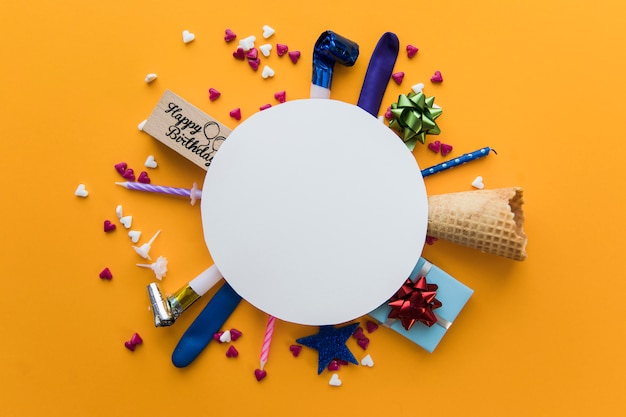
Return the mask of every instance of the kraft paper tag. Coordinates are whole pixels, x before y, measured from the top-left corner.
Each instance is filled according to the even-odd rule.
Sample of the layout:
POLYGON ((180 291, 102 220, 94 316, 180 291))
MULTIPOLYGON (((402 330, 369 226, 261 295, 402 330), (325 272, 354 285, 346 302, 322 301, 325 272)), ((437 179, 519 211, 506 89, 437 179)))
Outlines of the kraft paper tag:
POLYGON ((230 129, 169 90, 166 90, 154 109, 143 128, 144 131, 200 167, 207 170, 215 154, 227 136, 231 133, 230 129))

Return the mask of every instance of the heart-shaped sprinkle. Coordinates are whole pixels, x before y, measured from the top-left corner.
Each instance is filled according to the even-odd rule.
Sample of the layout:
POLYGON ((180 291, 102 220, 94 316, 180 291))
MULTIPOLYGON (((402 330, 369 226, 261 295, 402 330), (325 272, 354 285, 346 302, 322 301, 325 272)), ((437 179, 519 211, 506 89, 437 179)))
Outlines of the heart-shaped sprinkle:
POLYGON ((77 188, 76 189, 74 194, 79 197, 83 197, 83 198, 87 197, 89 193, 88 192, 84 184, 79 184, 77 188))
POLYGON ((276 44, 276 48, 278 56, 282 56, 286 53, 287 53, 289 49, 287 45, 283 44, 276 44))
POLYGON ((214 101, 218 99, 221 95, 221 92, 220 92, 214 88, 209 88, 209 97, 210 101, 214 101))
POLYGON ((292 62, 295 64, 297 63, 301 55, 300 51, 291 51, 287 53, 292 62))
POLYGON ((365 337, 363 328, 362 327, 358 327, 352 335, 353 337, 357 339, 361 339, 365 337))
POLYGON ((393 116, 391 112, 391 107, 388 107, 386 110, 385 115, 384 115, 386 119, 390 120, 394 117, 393 116))
POLYGON ((265 104, 261 106, 260 105, 259 110, 261 110, 262 111, 270 108, 271 106, 272 108, 271 104, 265 104))
POLYGON ((143 131, 143 129, 146 123, 147 123, 147 119, 139 123, 137 127, 138 127, 138 130, 143 131))
POLYGON ((153 155, 149 155, 146 160, 144 164, 145 167, 155 169, 153 168, 157 168, 158 165, 153 155))
POLYGON ((327 368, 330 371, 335 371, 340 369, 340 365, 339 364, 336 360, 332 360, 329 364, 327 368))
POLYGON ((121 176, 129 181, 135 181, 135 179, 134 170, 131 168, 127 168, 121 176))
POLYGON ((284 103, 286 100, 286 91, 281 91, 274 94, 275 99, 279 101, 280 103, 284 103))
POLYGON ((443 143, 441 143, 441 154, 444 156, 450 153, 453 149, 453 148, 451 145, 443 143))
POLYGON ((423 91, 424 85, 423 83, 417 83, 411 87, 412 91, 418 94, 423 91))
POLYGON ((242 332, 234 328, 232 328, 231 330, 230 328, 231 339, 232 341, 236 341, 238 339, 242 336, 242 332))
POLYGON ((119 219, 121 224, 127 229, 131 228, 133 217, 129 215, 130 216, 124 216, 119 219))
POLYGON ((264 44, 259 46, 259 50, 260 50, 264 57, 269 57, 270 53, 272 49, 272 45, 270 44, 264 44))
POLYGON ((438 240, 438 238, 431 236, 427 235, 425 241, 427 244, 432 245, 438 240))
POLYGON ((221 335, 219 339, 220 343, 227 343, 231 342, 231 335, 230 330, 225 330, 221 335))
POLYGON ((298 357, 302 350, 302 346, 300 345, 290 345, 289 349, 294 357, 298 357))
POLYGON ((430 78, 431 82, 435 83, 439 83, 443 82, 443 78, 441 72, 439 71, 435 71, 434 75, 430 78))
POLYGON ((150 184, 151 181, 146 171, 141 171, 137 179, 138 182, 145 184, 150 184))
POLYGON ((132 230, 128 232, 128 234, 133 244, 138 242, 140 238, 142 233, 140 231, 132 230))
POLYGON ((195 34, 192 33, 187 30, 183 30, 182 34, 183 42, 186 44, 192 42, 195 38, 195 34))
POLYGON ((414 57, 417 53, 418 52, 418 48, 410 44, 406 46, 406 49, 408 57, 410 58, 414 57))
POLYGON ((111 280, 113 276, 112 277, 112 273, 108 267, 106 267, 100 272, 99 277, 99 278, 109 280, 111 280))
POLYGON ((379 325, 376 323, 370 320, 369 319, 366 323, 366 328, 369 334, 375 331, 379 328, 379 325))
POLYGON ((345 361, 347 360, 339 359, 335 358, 335 360, 340 364, 338 365, 345 366, 349 365, 349 362, 345 361))
POLYGON ((240 108, 237 108, 230 111, 229 114, 231 117, 237 120, 241 120, 241 112, 240 108))
POLYGON ((120 162, 114 165, 114 166, 116 170, 119 174, 123 175, 127 168, 127 163, 125 162, 120 162))
POLYGON ((238 357, 239 354, 237 350, 234 346, 230 345, 225 355, 230 358, 234 358, 238 357))
POLYGON ((484 185, 482 176, 477 176, 472 183, 471 182, 472 187, 479 189, 484 189, 484 185))
POLYGON ((251 59, 256 60, 258 57, 258 51, 256 48, 252 48, 246 53, 246 57, 249 59, 251 59))
POLYGON ((399 85, 401 84, 404 78, 405 74, 404 72, 396 72, 392 74, 392 76, 393 80, 399 85))
POLYGON ((230 29, 228 27, 225 31, 225 34, 224 39, 226 42, 230 42, 235 39, 237 35, 230 29))
POLYGON ((342 385, 342 382, 339 377, 337 373, 333 374, 332 375, 329 381, 329 385, 338 387, 342 385))
POLYGON ((122 218, 123 214, 123 209, 122 205, 118 205, 115 210, 116 214, 116 215, 118 218, 118 219, 122 218))
POLYGON ((134 333, 131 338, 129 342, 135 345, 141 344, 144 342, 138 333, 134 333))
POLYGON ((370 354, 367 354, 361 361, 361 365, 369 367, 373 367, 374 366, 374 362, 370 354))
POLYGON ((274 70, 270 67, 266 65, 265 65, 262 71, 262 76, 265 80, 266 79, 274 76, 275 74, 274 70))
POLYGON ((368 348, 370 340, 368 338, 364 336, 363 338, 357 340, 357 344, 364 350, 365 350, 368 348))
POLYGON ((150 73, 146 75, 145 80, 146 83, 150 83, 157 79, 157 74, 153 73, 150 73))
POLYGON ((243 48, 240 47, 239 46, 235 52, 233 52, 233 55, 236 59, 243 60, 245 59, 245 52, 243 48))
POLYGON ((212 339, 217 342, 220 342, 220 337, 222 336, 223 332, 217 332, 212 335, 212 339))
POLYGON ((243 39, 239 41, 239 46, 245 51, 247 51, 253 48, 254 48, 254 42, 256 41, 256 37, 254 36, 250 36, 248 37, 243 39))
POLYGON ((428 149, 436 153, 439 153, 441 146, 441 142, 438 140, 435 141, 428 144, 428 149))
POLYGON ((251 67, 254 71, 257 71, 260 65, 260 61, 261 62, 259 58, 255 59, 248 59, 248 62, 251 67))
POLYGON ((130 341, 126 341, 124 344, 125 347, 131 351, 134 351, 136 346, 136 345, 131 343, 130 341))
POLYGON ((104 223, 104 232, 111 232, 115 230, 116 229, 116 225, 114 224, 109 220, 105 220, 104 223))
POLYGON ((267 25, 264 25, 263 28, 263 36, 266 40, 267 39, 272 36, 275 32, 275 30, 271 27, 267 25))
POLYGON ((259 382, 265 378, 267 374, 267 372, 263 370, 257 369, 255 369, 254 374, 256 378, 259 382))

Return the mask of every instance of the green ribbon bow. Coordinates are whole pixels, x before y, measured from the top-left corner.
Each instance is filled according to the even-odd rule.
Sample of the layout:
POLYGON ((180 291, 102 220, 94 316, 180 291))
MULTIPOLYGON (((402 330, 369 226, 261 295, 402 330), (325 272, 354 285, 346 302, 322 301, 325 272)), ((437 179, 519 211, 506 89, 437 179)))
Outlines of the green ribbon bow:
POLYGON ((427 97, 421 92, 418 93, 412 92, 407 95, 403 94, 399 96, 398 102, 391 105, 391 111, 392 119, 389 123, 389 127, 398 132, 402 138, 409 150, 413 151, 418 140, 424 145, 426 134, 438 135, 441 131, 434 120, 442 114, 442 109, 434 103, 435 97, 427 97))

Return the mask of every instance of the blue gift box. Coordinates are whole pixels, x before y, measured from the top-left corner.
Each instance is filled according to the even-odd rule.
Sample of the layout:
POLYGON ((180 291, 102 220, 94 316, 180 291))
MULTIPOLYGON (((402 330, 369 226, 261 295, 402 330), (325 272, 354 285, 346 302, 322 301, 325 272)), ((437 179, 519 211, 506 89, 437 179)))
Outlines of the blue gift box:
POLYGON ((424 275, 428 283, 439 285, 436 297, 442 303, 441 307, 433 310, 439 321, 430 327, 420 322, 416 322, 409 331, 403 328, 400 320, 388 321, 388 316, 392 309, 386 303, 369 313, 371 317, 384 324, 407 338, 432 353, 473 293, 472 289, 459 282, 450 275, 421 257, 410 276, 411 281, 415 282, 419 276, 424 275))

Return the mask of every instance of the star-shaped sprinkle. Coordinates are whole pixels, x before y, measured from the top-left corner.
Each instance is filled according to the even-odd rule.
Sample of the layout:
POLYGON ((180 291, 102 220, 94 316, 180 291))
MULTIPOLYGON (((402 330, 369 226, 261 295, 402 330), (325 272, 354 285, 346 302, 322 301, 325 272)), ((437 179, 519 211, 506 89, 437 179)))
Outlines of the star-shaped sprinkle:
POLYGON ((318 376, 330 364, 333 359, 344 360, 358 365, 358 362, 345 343, 359 326, 359 323, 354 323, 342 327, 336 328, 333 326, 320 326, 319 331, 317 334, 297 339, 296 342, 303 345, 317 350, 319 354, 318 361, 318 376))

